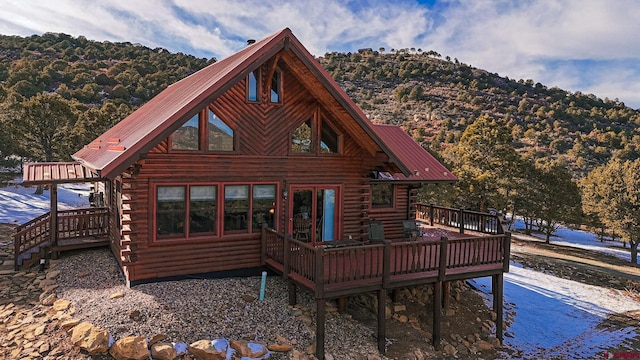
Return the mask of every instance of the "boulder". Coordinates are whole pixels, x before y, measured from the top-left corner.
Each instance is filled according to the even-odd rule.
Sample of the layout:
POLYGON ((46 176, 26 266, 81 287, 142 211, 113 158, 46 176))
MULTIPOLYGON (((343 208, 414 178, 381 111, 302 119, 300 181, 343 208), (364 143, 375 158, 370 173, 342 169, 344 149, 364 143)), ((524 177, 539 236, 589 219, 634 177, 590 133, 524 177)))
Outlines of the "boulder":
POLYGON ((151 350, 152 358, 155 360, 173 360, 178 357, 178 353, 172 344, 168 343, 157 343, 151 346, 151 350))
POLYGON ((71 338, 72 343, 77 346, 86 351, 91 355, 103 354, 106 353, 109 347, 109 335, 107 331, 101 328, 95 326, 87 322, 83 322, 74 327, 72 331, 71 338))
POLYGON ((267 346, 261 343, 249 342, 245 340, 235 340, 231 342, 231 346, 237 353, 241 357, 256 358, 260 358, 265 355, 268 351, 267 346))
POLYGON ((152 346, 157 343, 166 339, 167 338, 166 335, 162 334, 155 334, 149 341, 149 346, 152 346))
POLYGON ((293 348, 293 346, 289 344, 283 343, 276 343, 272 344, 269 344, 267 348, 268 348, 268 350, 276 352, 287 352, 292 350, 293 348))
POLYGON ((146 338, 142 336, 130 336, 118 340, 110 347, 109 354, 117 360, 143 360, 149 358, 149 352, 146 338))
POLYGON ((200 340, 193 343, 188 346, 188 351, 198 360, 222 360, 226 359, 226 356, 228 343, 226 344, 227 346, 214 346, 218 343, 226 342, 226 340, 217 341, 205 340, 200 340))
POLYGON ((56 300, 56 294, 54 293, 42 293, 40 296, 40 303, 45 306, 52 306, 56 300))
POLYGON ((62 299, 58 299, 60 300, 56 300, 53 304, 53 309, 56 311, 63 311, 68 309, 71 303, 70 302, 70 301, 62 299))

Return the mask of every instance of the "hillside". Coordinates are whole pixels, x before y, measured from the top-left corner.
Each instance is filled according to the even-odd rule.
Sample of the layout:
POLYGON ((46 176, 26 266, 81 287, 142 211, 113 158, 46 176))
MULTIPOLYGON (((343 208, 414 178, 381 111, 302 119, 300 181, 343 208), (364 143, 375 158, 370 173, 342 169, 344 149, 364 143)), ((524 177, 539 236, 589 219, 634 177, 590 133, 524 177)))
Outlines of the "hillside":
MULTIPOLYGON (((551 157, 564 159, 572 168, 574 176, 581 177, 596 165, 605 163, 609 158, 636 159, 640 154, 640 112, 627 107, 617 100, 600 99, 591 94, 571 93, 558 88, 548 88, 531 80, 515 80, 499 76, 441 56, 438 52, 407 49, 386 51, 379 49, 353 53, 328 53, 318 59, 321 63, 374 121, 401 125, 425 146, 436 152, 457 142, 463 130, 480 115, 485 114, 498 118, 507 117, 515 139, 514 146, 522 153, 528 152, 535 157, 551 157)), ((122 118, 172 83, 215 61, 129 43, 98 42, 62 34, 47 33, 41 36, 21 37, 0 35, 0 125, 8 135, 14 130, 9 123, 9 105, 25 101, 40 93, 57 93, 67 100, 74 116, 66 126, 66 150, 59 146, 50 158, 61 159, 122 118)), ((37 159, 47 158, 46 154, 28 153, 18 145, 8 146, 13 141, 20 144, 20 136, 9 139, 5 136, 0 147, 0 157, 29 154, 37 159)))

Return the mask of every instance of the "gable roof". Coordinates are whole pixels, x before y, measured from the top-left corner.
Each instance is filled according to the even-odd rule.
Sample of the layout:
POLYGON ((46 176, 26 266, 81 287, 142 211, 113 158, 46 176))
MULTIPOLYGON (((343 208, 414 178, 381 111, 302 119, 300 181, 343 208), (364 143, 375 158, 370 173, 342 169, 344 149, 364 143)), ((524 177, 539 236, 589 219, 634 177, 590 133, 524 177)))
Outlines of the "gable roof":
POLYGON ((400 173, 393 174, 393 180, 417 182, 450 182, 457 181, 456 177, 432 155, 416 142, 401 128, 397 126, 385 125, 373 125, 376 132, 383 141, 388 145, 390 149, 404 165, 410 169, 411 173, 407 175, 400 173))
MULTIPOLYGON (((168 137, 188 119, 196 114, 207 105, 223 94, 254 70, 282 50, 291 50, 374 142, 377 148, 368 150, 374 153, 381 150, 408 180, 415 178, 411 161, 405 164, 399 156, 402 149, 381 138, 385 133, 374 130, 373 125, 364 113, 292 33, 290 29, 285 28, 236 53, 209 66, 171 85, 137 110, 105 132, 91 143, 75 153, 72 157, 90 169, 95 171, 103 178, 112 179, 141 158, 156 145, 168 137), (393 152, 391 146, 398 149, 393 152)), ((409 141, 419 147, 410 137, 409 141)), ((407 156, 405 160, 412 160, 407 156)))

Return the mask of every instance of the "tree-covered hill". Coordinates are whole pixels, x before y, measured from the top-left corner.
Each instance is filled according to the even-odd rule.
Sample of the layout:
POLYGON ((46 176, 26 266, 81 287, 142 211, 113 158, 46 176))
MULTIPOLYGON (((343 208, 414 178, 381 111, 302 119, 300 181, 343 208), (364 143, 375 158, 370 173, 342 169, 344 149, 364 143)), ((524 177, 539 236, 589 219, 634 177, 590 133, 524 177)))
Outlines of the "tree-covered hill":
MULTIPOLYGON (((570 165, 574 177, 581 178, 596 165, 605 164, 610 158, 633 159, 640 157, 640 112, 627 107, 618 100, 600 99, 591 94, 573 93, 557 88, 549 88, 532 80, 515 80, 499 76, 440 55, 434 51, 407 49, 386 51, 382 48, 354 53, 328 53, 318 59, 321 63, 374 121, 401 125, 426 147, 437 153, 459 142, 464 130, 483 114, 506 121, 515 140, 514 145, 518 152, 530 158, 553 158, 570 165)), ((0 152, 0 158, 15 155, 32 160, 62 160, 172 83, 215 61, 129 43, 98 42, 63 34, 48 33, 32 37, 0 36, 0 152), (53 102, 54 93, 62 98, 56 106, 69 107, 59 111, 70 116, 65 122, 45 125, 58 127, 40 135, 22 133, 44 120, 33 118, 30 108, 53 102), (15 119, 20 119, 24 126, 16 126, 15 119), (47 137, 54 139, 54 143, 42 139, 47 137)))

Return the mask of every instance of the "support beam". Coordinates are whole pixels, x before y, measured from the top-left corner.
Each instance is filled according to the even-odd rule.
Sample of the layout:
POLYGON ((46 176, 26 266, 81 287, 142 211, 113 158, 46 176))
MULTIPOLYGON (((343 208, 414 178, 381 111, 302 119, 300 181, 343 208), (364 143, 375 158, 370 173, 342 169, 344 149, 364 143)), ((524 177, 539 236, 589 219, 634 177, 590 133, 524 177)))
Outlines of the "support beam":
POLYGON ((317 308, 316 311, 316 355, 319 360, 324 360, 324 353, 325 331, 325 306, 326 300, 319 297, 316 301, 317 308))
POLYGON ((494 305, 493 303, 494 310, 496 314, 496 337, 500 340, 501 344, 503 340, 503 305, 504 289, 503 274, 501 273, 493 276, 495 278, 494 282, 496 286, 494 293, 493 299, 494 305))
POLYGON ((293 306, 297 304, 297 287, 295 283, 292 280, 288 279, 288 291, 289 301, 289 305, 293 306))
POLYGON ((379 352, 384 354, 386 351, 386 289, 379 289, 378 292, 378 310, 377 308, 378 324, 377 345, 379 352))
POLYGON ((438 281, 433 284, 434 288, 433 316, 433 333, 432 337, 433 345, 438 351, 440 349, 441 335, 441 312, 442 306, 441 302, 442 296, 442 281, 438 281))
POLYGON ((442 308, 444 309, 448 309, 450 304, 450 281, 445 281, 444 283, 443 281, 442 302, 442 308))
POLYGON ((338 310, 340 313, 344 313, 346 309, 346 297, 344 296, 342 296, 337 299, 337 306, 338 310))
MULTIPOLYGON (((56 247, 58 238, 58 215, 57 217, 58 209, 58 200, 57 202, 58 195, 57 188, 57 184, 53 183, 50 186, 50 237, 51 235, 50 247, 56 247)), ((56 259, 57 257, 57 253, 55 250, 53 253, 53 258, 56 259)))

